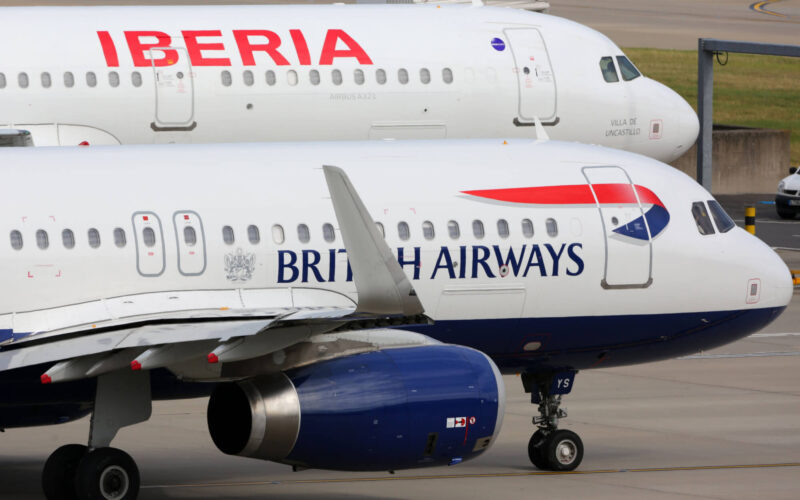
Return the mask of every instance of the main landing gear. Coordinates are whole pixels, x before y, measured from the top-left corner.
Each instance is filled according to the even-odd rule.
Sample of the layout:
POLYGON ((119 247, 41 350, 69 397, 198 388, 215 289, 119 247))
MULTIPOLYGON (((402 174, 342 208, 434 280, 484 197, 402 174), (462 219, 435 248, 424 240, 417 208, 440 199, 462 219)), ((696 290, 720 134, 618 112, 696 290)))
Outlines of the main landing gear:
POLYGON ((531 393, 531 402, 538 405, 539 416, 533 417, 533 422, 538 428, 529 440, 528 449, 529 458, 534 465, 541 470, 562 471, 570 471, 575 469, 582 461, 584 450, 582 441, 578 435, 570 430, 558 429, 559 419, 568 417, 566 410, 560 407, 562 395, 570 392, 574 380, 575 372, 565 372, 561 373, 544 375, 527 373, 521 374, 525 391, 531 393))
POLYGON ((132 458, 124 451, 108 446, 120 428, 147 420, 151 412, 151 398, 148 372, 121 371, 100 376, 98 380, 88 446, 73 444, 62 446, 52 453, 45 464, 42 475, 42 485, 46 500, 135 500, 139 492, 140 480, 138 468, 132 458))

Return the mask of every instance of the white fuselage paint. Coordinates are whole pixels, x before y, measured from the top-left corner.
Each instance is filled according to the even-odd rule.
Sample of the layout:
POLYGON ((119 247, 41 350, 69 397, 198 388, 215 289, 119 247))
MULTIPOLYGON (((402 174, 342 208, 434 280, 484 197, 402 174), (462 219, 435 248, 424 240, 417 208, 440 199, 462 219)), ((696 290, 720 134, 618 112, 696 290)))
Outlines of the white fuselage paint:
POLYGON ((534 138, 534 116, 544 122, 550 138, 596 144, 640 153, 668 162, 687 152, 697 137, 698 119, 686 101, 664 85, 642 76, 625 81, 617 59, 623 52, 605 36, 583 25, 552 16, 506 8, 436 5, 342 5, 334 6, 255 6, 3 8, 0 29, 14 45, 5 47, 0 65, 0 126, 30 130, 35 145, 186 143, 311 140, 416 139, 501 137, 534 138), (603 57, 613 57, 615 82, 605 81, 599 65, 603 57), (159 32, 168 37, 169 48, 145 49, 160 40, 144 32, 159 32), (247 30, 261 30, 262 35, 242 34, 247 30), (258 48, 269 43, 274 53, 258 48))

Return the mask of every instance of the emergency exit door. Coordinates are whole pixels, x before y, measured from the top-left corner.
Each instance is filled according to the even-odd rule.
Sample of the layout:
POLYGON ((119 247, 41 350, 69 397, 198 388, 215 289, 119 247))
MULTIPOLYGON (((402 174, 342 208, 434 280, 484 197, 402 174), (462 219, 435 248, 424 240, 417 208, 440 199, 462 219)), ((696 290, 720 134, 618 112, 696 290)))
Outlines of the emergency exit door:
POLYGON ((153 48, 149 50, 154 72, 156 91, 156 99, 154 128, 157 132, 161 129, 173 130, 190 128, 194 120, 194 93, 192 71, 190 61, 185 49, 181 48, 171 47, 167 48, 153 48), (167 61, 168 65, 160 66, 158 61, 167 61))
POLYGON ((173 220, 175 231, 178 254, 178 267, 181 274, 187 276, 197 276, 202 274, 206 267, 206 260, 204 232, 202 222, 198 214, 193 211, 178 211, 173 216, 173 220))
POLYGON ((531 123, 537 116, 541 122, 555 122, 557 109, 556 88, 556 82, 545 43, 538 29, 532 28, 510 28, 504 30, 507 39, 514 59, 515 69, 514 69, 518 84, 518 121, 531 123))
POLYGON ((135 212, 132 217, 137 257, 137 270, 142 276, 151 277, 159 276, 165 271, 165 251, 162 228, 160 220, 154 212, 135 212))
POLYGON ((598 209, 605 242, 605 262, 604 273, 601 285, 606 289, 621 288, 643 288, 652 284, 652 244, 650 231, 645 218, 639 194, 626 171, 619 167, 584 167, 582 171, 591 188, 598 209))

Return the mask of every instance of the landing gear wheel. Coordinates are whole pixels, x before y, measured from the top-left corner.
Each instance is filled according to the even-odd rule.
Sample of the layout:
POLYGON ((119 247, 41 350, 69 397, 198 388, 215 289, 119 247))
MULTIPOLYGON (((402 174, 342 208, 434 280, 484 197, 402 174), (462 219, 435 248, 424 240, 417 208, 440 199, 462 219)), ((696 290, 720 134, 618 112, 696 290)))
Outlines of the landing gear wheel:
POLYGON ((42 485, 46 500, 75 500, 75 477, 81 459, 86 455, 88 449, 85 445, 70 444, 62 446, 53 452, 47 460, 42 473, 42 485))
POLYGON ((534 466, 541 470, 548 470, 547 461, 545 460, 546 436, 542 430, 537 430, 530 439, 528 445, 528 453, 530 461, 532 462, 534 466))
POLYGON ((788 210, 779 208, 776 208, 777 213, 780 218, 783 219, 794 219, 796 215, 796 214, 797 213, 792 210, 788 210))
POLYGON ((140 480, 138 469, 134 461, 126 452, 113 448, 98 448, 87 454, 79 464, 75 481, 75 489, 78 500, 134 500, 138 495, 140 480))
POLYGON ((582 441, 576 433, 568 430, 557 430, 548 435, 546 439, 544 457, 550 470, 559 471, 573 471, 582 461, 584 450, 582 441))

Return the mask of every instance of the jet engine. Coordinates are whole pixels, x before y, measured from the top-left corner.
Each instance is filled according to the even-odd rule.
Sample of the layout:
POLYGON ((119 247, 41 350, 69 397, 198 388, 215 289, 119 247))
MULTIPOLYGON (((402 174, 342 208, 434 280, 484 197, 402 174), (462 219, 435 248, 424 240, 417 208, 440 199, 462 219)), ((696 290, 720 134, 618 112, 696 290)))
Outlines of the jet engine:
POLYGON ((300 467, 342 470, 392 470, 439 465, 452 465, 479 455, 491 445, 501 428, 505 404, 504 385, 497 367, 485 354, 469 348, 452 345, 428 345, 375 351, 320 362, 283 372, 234 383, 220 384, 210 398, 207 415, 210 434, 217 447, 224 453, 274 461, 300 467))

